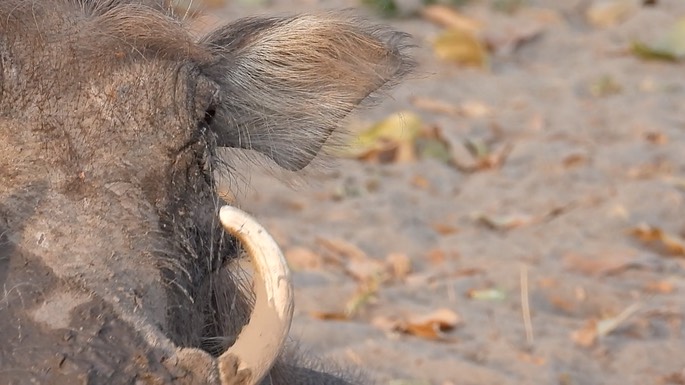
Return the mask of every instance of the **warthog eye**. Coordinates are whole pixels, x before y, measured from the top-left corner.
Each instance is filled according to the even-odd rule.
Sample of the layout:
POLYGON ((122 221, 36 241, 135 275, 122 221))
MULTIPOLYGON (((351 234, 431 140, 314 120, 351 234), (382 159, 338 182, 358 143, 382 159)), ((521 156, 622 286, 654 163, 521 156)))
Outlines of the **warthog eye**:
POLYGON ((204 118, 202 124, 202 125, 206 127, 210 127, 213 124, 215 116, 217 111, 215 106, 211 106, 205 111, 204 118))

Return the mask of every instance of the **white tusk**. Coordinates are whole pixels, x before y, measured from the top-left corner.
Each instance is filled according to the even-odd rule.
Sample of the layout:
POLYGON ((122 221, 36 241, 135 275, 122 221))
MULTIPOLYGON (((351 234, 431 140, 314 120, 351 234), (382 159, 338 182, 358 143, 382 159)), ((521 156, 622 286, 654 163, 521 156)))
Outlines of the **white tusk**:
POLYGON ((227 373, 237 357, 239 364, 238 370, 249 369, 251 373, 250 379, 245 385, 257 384, 266 375, 273 365, 275 360, 282 350, 291 325, 294 304, 291 278, 284 256, 275 241, 255 219, 241 210, 231 206, 222 206, 219 216, 224 229, 239 240, 252 261, 255 270, 254 275, 255 305, 249 321, 243 328, 234 344, 218 358, 221 384, 229 384, 235 373, 227 373))

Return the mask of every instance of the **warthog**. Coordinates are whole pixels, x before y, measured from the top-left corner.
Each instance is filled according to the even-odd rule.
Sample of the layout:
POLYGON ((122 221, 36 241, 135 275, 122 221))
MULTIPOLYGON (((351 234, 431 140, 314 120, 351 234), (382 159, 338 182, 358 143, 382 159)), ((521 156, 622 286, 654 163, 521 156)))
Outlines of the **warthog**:
POLYGON ((406 36, 341 13, 245 18, 196 38, 161 4, 140 0, 1 0, 0 5, 0 331, 0 384, 342 384, 354 381, 285 353, 283 346, 292 316, 291 285, 280 251, 264 229, 238 209, 223 205, 216 193, 216 175, 223 170, 231 175, 231 162, 217 157, 217 148, 235 148, 262 155, 284 169, 297 171, 309 164, 344 118, 357 106, 404 75, 412 63, 403 52, 406 36), (241 282, 234 266, 242 248, 255 262, 254 296, 241 282))

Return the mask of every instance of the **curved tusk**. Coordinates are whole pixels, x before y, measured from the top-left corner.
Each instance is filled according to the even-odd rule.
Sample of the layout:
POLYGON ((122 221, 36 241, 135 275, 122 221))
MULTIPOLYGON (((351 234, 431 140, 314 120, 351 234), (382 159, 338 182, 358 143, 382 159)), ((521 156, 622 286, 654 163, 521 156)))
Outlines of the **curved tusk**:
POLYGON ((284 256, 275 241, 255 219, 243 211, 231 206, 222 206, 219 216, 224 229, 240 241, 252 261, 255 271, 254 277, 255 303, 249 322, 243 328, 234 344, 218 358, 221 384, 232 384, 231 380, 235 374, 233 363, 237 357, 239 364, 238 370, 249 369, 251 376, 246 385, 257 384, 270 370, 283 347, 291 325, 294 304, 291 278, 284 256))

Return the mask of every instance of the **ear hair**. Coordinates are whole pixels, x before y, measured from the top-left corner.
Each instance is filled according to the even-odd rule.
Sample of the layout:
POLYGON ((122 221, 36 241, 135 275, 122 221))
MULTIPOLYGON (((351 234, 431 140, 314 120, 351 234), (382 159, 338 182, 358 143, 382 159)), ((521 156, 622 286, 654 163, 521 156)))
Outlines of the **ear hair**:
POLYGON ((268 156, 285 169, 298 170, 306 166, 317 154, 331 133, 342 126, 344 118, 358 105, 376 91, 393 85, 413 68, 413 62, 406 54, 408 35, 370 24, 365 21, 339 13, 309 14, 288 17, 254 18, 243 19, 212 32, 201 41, 214 55, 215 60, 203 66, 202 71, 220 86, 220 102, 217 108, 213 126, 220 146, 253 149, 268 156))

